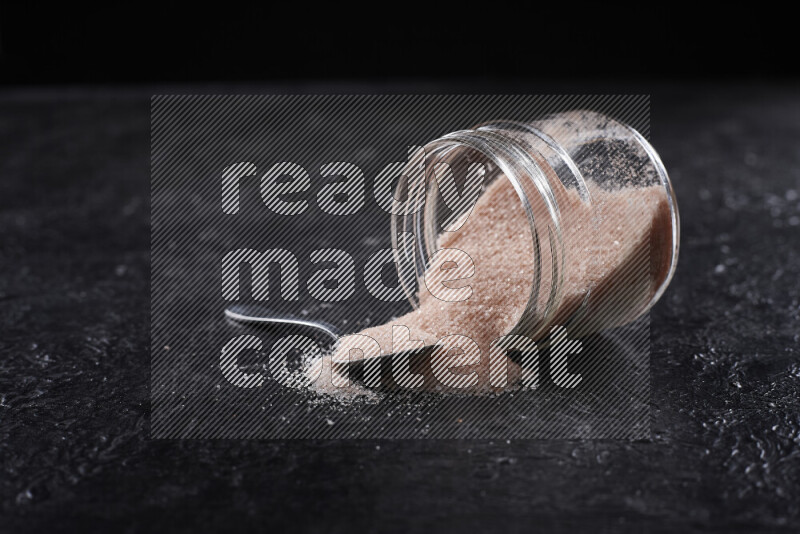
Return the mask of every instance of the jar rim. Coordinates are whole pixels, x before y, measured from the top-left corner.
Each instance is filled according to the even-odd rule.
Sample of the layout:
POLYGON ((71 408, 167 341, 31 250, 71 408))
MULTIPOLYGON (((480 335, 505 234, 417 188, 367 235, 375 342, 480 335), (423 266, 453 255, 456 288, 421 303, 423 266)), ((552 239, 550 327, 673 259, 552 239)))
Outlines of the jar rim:
MULTIPOLYGON (((548 324, 550 318, 556 311, 561 300, 565 263, 564 246, 560 215, 551 184, 538 164, 525 149, 512 140, 489 130, 474 129, 452 132, 425 145, 425 171, 423 175, 424 186, 415 193, 425 195, 421 208, 408 213, 392 213, 392 242, 397 266, 402 261, 412 261, 416 269, 416 278, 412 284, 401 276, 400 280, 409 301, 415 309, 419 307, 417 290, 434 251, 439 232, 434 232, 435 205, 430 195, 437 191, 429 182, 436 179, 428 170, 430 161, 435 160, 442 152, 457 149, 473 149, 497 166, 501 175, 496 178, 510 181, 524 209, 528 220, 534 248, 534 272, 528 299, 511 334, 524 330, 530 335, 535 335, 548 324), (400 232, 410 230, 414 235, 413 244, 397 242, 400 232), (537 210, 538 215, 544 213, 546 217, 535 217, 532 199, 533 194, 546 210, 537 210), (545 267, 551 271, 549 288, 542 284, 542 271, 545 267), (544 296, 546 304, 539 309, 544 296)), ((417 202, 408 202, 413 206, 417 202)))

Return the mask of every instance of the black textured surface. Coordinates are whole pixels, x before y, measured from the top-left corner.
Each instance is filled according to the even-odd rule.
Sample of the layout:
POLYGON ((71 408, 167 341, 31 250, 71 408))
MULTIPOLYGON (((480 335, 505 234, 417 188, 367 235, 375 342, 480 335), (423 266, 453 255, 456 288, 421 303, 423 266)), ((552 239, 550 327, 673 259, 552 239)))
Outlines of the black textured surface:
POLYGON ((379 528, 397 531, 438 527, 524 531, 570 527, 664 531, 794 530, 800 528, 800 131, 800 93, 796 87, 660 90, 652 102, 652 139, 673 178, 682 217, 681 259, 675 279, 652 315, 652 442, 568 441, 284 441, 152 441, 148 439, 149 311, 148 155, 149 105, 146 93, 8 92, 0 98, 0 531, 98 531, 207 530, 238 526, 329 531, 379 528))

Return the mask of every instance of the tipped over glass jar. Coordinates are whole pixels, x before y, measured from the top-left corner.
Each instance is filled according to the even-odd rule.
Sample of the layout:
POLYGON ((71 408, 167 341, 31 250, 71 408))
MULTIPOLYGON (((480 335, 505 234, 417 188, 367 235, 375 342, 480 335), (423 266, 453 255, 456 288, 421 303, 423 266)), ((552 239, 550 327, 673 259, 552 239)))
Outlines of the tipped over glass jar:
POLYGON ((532 122, 496 121, 446 135, 425 145, 423 171, 397 191, 392 226, 397 265, 413 264, 414 276, 400 276, 407 295, 416 311, 396 321, 404 321, 433 342, 444 334, 469 334, 482 347, 495 337, 519 333, 535 340, 545 337, 555 325, 566 327, 572 338, 627 324, 646 313, 660 299, 676 268, 679 243, 679 215, 674 193, 665 169, 656 151, 638 131, 605 115, 589 111, 571 111, 532 122), (433 291, 431 280, 441 289, 443 284, 456 299, 442 298, 442 291, 433 291), (458 256, 441 252, 445 248, 467 254, 458 256), (464 260, 473 265, 465 269, 464 260))

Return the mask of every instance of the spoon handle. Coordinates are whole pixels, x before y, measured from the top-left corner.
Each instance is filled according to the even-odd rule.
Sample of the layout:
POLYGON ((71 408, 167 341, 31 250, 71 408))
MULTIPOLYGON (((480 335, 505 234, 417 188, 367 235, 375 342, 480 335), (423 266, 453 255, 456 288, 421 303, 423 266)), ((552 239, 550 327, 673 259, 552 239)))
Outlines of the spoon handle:
POLYGON ((323 321, 306 319, 287 313, 277 311, 262 307, 243 305, 235 305, 225 310, 225 316, 237 323, 254 324, 292 325, 294 326, 314 329, 323 333, 330 337, 333 341, 337 341, 341 335, 339 329, 332 325, 323 321))

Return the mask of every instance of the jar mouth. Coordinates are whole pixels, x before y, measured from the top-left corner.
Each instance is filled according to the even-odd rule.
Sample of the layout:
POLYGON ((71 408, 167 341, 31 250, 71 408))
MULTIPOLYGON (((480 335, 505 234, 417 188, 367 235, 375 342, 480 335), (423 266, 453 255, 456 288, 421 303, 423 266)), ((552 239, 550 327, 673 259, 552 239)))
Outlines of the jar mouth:
POLYGON ((392 216, 392 241, 397 265, 413 264, 415 276, 400 276, 400 282, 408 299, 415 309, 419 308, 418 288, 428 268, 442 231, 437 222, 442 201, 434 170, 436 163, 479 158, 483 161, 485 169, 481 194, 492 181, 506 179, 511 183, 524 210, 528 221, 533 248, 533 275, 527 302, 510 334, 521 332, 535 336, 545 327, 560 302, 565 258, 561 220, 556 200, 550 184, 543 170, 523 147, 503 136, 488 130, 466 130, 451 133, 425 145, 425 173, 419 183, 408 184, 408 199, 405 210, 394 209, 392 216), (398 239, 403 234, 414 234, 412 239, 398 239))

